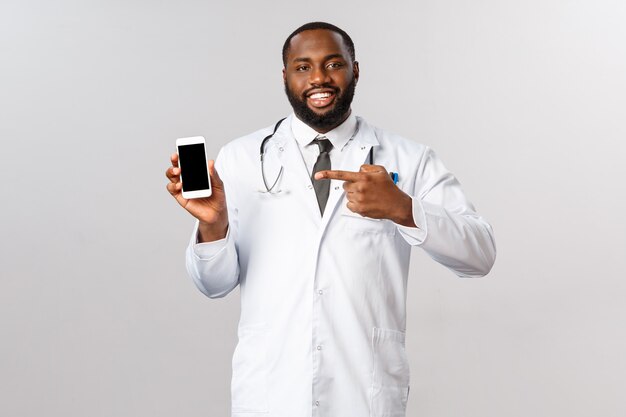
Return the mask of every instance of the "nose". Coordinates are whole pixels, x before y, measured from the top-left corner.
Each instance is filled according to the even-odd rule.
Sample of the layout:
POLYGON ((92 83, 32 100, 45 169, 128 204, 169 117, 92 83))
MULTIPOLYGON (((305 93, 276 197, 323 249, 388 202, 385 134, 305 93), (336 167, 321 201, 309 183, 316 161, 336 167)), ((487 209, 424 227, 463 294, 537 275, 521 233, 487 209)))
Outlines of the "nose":
POLYGON ((327 70, 322 66, 320 67, 316 67, 310 72, 310 76, 309 80, 310 84, 315 85, 322 85, 330 81, 327 70))

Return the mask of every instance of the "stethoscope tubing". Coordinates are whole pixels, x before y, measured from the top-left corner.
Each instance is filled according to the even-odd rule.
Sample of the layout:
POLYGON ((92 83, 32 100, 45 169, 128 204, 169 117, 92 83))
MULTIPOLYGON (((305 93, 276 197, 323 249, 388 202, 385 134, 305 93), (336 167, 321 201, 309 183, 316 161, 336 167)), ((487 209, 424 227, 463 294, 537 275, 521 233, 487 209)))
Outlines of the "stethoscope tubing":
MULTIPOLYGON (((267 184, 264 172, 264 159, 265 151, 264 151, 266 143, 274 136, 278 129, 281 124, 286 118, 282 118, 276 123, 274 128, 271 134, 267 135, 262 141, 260 147, 260 156, 262 176, 264 184, 268 193, 271 193, 271 191, 276 185, 283 171, 283 167, 282 166, 277 178, 271 187, 267 184)), ((374 165, 373 147, 371 147, 369 153, 368 159, 370 165, 374 165)), ((398 173, 390 172, 390 176, 394 183, 394 184, 398 184, 398 173)), ((353 137, 355 137, 359 129, 358 124, 353 137)))

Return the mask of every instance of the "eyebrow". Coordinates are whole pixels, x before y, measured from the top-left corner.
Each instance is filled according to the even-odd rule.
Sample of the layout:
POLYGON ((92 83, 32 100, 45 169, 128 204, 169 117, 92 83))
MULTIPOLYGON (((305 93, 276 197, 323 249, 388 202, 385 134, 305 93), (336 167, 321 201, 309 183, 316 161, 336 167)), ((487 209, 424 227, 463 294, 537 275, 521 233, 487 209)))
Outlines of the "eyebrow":
MULTIPOLYGON (((336 54, 331 54, 324 57, 324 61, 327 61, 332 59, 339 58, 344 59, 343 55, 338 53, 336 54)), ((303 57, 293 58, 292 62, 311 62, 310 58, 303 57)))

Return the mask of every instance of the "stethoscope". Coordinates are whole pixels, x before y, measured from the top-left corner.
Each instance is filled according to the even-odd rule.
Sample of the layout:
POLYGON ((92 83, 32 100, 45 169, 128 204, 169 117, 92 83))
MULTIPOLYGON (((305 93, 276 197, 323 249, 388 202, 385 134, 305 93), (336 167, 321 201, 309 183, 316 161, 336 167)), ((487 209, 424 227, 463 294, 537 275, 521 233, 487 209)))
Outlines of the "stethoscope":
MULTIPOLYGON (((275 126, 272 133, 264 138, 261 143, 260 150, 260 154, 261 170, 263 182, 268 194, 276 194, 280 192, 280 190, 273 192, 272 191, 278 182, 285 168, 281 165, 280 170, 275 181, 270 188, 266 179, 264 168, 264 157, 265 153, 264 148, 267 141, 273 137, 277 130, 280 125, 286 118, 283 118, 278 121, 275 126)), ((259 190, 263 193, 265 191, 259 190)))
MULTIPOLYGON (((261 191, 262 193, 277 194, 281 192, 281 190, 273 191, 282 175, 284 171, 284 167, 281 165, 280 169, 275 181, 269 187, 265 174, 264 167, 265 145, 269 139, 273 137, 281 124, 286 118, 283 118, 278 121, 275 126, 272 133, 263 139, 260 146, 260 152, 261 172, 263 181, 266 191, 261 191)), ((373 146, 369 152, 369 164, 374 165, 373 150, 373 146)), ((394 172, 390 172, 391 179, 392 179, 396 185, 398 181, 398 174, 394 172)), ((351 140, 355 137, 359 130, 360 126, 360 122, 357 118, 357 125, 355 131, 350 139, 351 140)))

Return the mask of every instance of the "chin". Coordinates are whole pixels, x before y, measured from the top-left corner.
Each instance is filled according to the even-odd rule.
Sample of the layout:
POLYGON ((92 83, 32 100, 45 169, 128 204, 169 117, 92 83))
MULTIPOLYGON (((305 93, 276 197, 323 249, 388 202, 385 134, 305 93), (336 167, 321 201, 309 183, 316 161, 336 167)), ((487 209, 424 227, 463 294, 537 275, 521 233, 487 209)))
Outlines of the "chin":
POLYGON ((331 112, 334 108, 334 106, 332 107, 325 108, 323 109, 313 108, 309 107, 310 110, 318 116, 324 116, 331 112))

